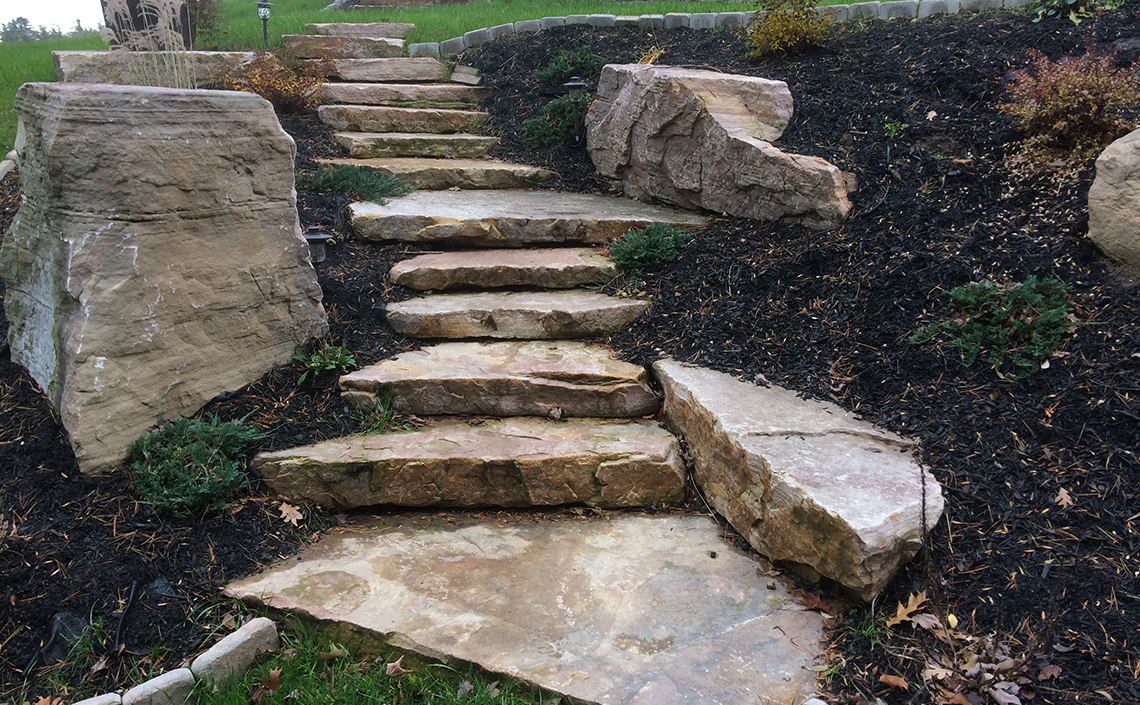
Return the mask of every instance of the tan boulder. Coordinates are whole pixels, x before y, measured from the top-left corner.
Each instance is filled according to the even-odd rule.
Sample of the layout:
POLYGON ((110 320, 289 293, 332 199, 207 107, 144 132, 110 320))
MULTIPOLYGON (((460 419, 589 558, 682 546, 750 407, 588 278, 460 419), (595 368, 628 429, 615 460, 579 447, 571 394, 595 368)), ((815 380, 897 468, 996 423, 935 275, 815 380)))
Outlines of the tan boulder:
POLYGON ((1096 176, 1088 194, 1088 208, 1089 214, 1088 237, 1108 256, 1140 271, 1140 129, 1115 141, 1107 147, 1096 161, 1096 176))
POLYGON ((192 415, 217 394, 241 387, 288 360, 296 345, 328 331, 320 291, 301 233, 295 203, 292 139, 280 128, 270 103, 250 93, 80 84, 24 84, 14 101, 21 123, 21 179, 25 199, 0 249, 0 274, 6 282, 5 310, 10 323, 8 338, 14 360, 25 366, 57 407, 83 472, 105 471, 123 458, 128 444, 157 422, 192 415))
POLYGON ((786 153, 771 145, 782 133, 792 114, 792 98, 784 82, 675 67, 635 64, 606 66, 599 81, 598 95, 586 115, 588 151, 599 173, 622 180, 626 195, 643 200, 659 199, 684 207, 752 218, 802 223, 812 228, 829 228, 841 223, 851 208, 841 170, 820 158, 786 153))
POLYGON ((119 51, 76 50, 52 52, 57 82, 100 83, 126 85, 156 85, 156 80, 176 69, 193 85, 203 85, 213 82, 220 74, 240 72, 256 55, 252 52, 141 52, 119 51))
POLYGON ((730 522, 756 550, 773 560, 784 562, 809 579, 826 578, 865 600, 871 600, 920 547, 924 531, 936 525, 944 508, 940 485, 911 455, 912 443, 859 419, 832 404, 801 399, 794 392, 777 387, 759 387, 722 373, 667 360, 654 363, 653 369, 665 392, 663 407, 666 423, 686 440, 694 466, 694 480, 714 509, 730 522))

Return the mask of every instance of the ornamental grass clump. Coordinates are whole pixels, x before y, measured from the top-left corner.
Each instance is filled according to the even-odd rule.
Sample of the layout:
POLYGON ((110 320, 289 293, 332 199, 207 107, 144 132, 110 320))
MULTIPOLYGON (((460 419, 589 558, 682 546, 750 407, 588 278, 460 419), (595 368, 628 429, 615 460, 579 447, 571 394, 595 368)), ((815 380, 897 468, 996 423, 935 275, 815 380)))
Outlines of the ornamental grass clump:
POLYGON ((757 4, 759 10, 745 30, 746 39, 751 48, 747 56, 758 57, 766 55, 789 56, 803 53, 819 46, 820 42, 832 28, 832 21, 829 16, 820 14, 811 0, 760 0, 757 4))
POLYGON ((205 420, 181 419, 144 434, 128 448, 128 460, 134 490, 140 501, 151 506, 158 515, 166 517, 182 517, 226 508, 233 495, 246 484, 244 461, 247 448, 263 436, 259 429, 241 423, 221 422, 214 416, 205 420))
POLYGON ((940 337, 960 351, 963 365, 969 367, 985 352, 988 363, 1003 377, 1025 378, 1034 373, 1060 348, 1066 336, 1075 331, 1077 324, 1067 286, 1056 279, 1039 280, 1031 275, 1021 284, 1000 284, 990 281, 973 283, 951 290, 952 312, 948 320, 935 323, 907 341, 917 345, 940 337))
POLYGON ((331 169, 319 169, 311 173, 298 176, 298 180, 302 186, 319 191, 334 191, 343 193, 354 198, 375 202, 383 205, 387 199, 406 195, 414 190, 414 186, 389 173, 358 167, 341 164, 331 169))

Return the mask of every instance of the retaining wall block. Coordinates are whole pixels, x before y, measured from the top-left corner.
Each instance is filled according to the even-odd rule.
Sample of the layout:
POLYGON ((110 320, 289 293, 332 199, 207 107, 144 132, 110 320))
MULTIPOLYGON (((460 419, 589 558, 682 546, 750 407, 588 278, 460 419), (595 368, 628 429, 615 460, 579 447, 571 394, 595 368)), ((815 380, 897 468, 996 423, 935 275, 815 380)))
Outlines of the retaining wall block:
POLYGON ((466 32, 463 36, 464 48, 471 48, 479 46, 490 40, 490 33, 487 27, 466 32))
POLYGON ((408 45, 407 49, 409 57, 440 57, 440 44, 437 42, 431 42, 429 43, 415 43, 408 45))
POLYGON ((692 29, 711 29, 716 27, 716 13, 692 13, 689 19, 689 27, 692 29))
POLYGON ((542 27, 540 20, 526 20, 524 21, 519 21, 514 23, 515 30, 517 34, 534 33, 541 31, 542 27))
POLYGON ((221 640, 191 662, 190 670, 197 679, 212 683, 217 687, 225 686, 231 678, 244 674, 254 663, 259 654, 274 652, 279 648, 280 643, 276 625, 272 620, 263 617, 253 619, 221 640))
POLYGON ((879 19, 884 21, 892 19, 912 19, 917 16, 918 8, 918 0, 896 0, 887 2, 880 2, 879 13, 879 19))
POLYGON ((623 27, 636 27, 640 26, 640 16, 624 15, 620 15, 615 17, 615 26, 620 28, 623 27))
POLYGON ((110 694, 99 695, 73 704, 76 705, 121 705, 122 699, 120 695, 116 693, 108 693, 110 694))
POLYGON ((543 30, 555 27, 561 27, 566 25, 565 17, 545 17, 540 20, 540 25, 543 30))
POLYGON ((1007 8, 1018 7, 1037 3, 1036 0, 1004 0, 1004 8, 1009 9, 1007 8))
POLYGON ((639 26, 652 29, 660 29, 665 27, 665 16, 658 14, 647 14, 641 16, 639 19, 639 26))
POLYGON ((614 27, 616 22, 616 16, 608 14, 590 14, 587 19, 587 25, 595 27, 614 27))
POLYGON ((466 46, 465 41, 463 37, 457 37, 440 42, 440 51, 442 56, 449 56, 458 54, 465 50, 466 46))
POLYGON ((589 16, 587 15, 570 15, 565 18, 565 25, 587 24, 589 16))
POLYGON ((716 14, 716 27, 745 27, 745 22, 744 20, 745 12, 724 12, 716 14))
POLYGON ((684 27, 689 27, 690 15, 689 13, 669 13, 665 15, 665 29, 672 29, 684 27))
POLYGON ((989 12, 1000 11, 1004 6, 1004 0, 959 0, 960 8, 961 12, 989 12))
POLYGON ((494 41, 495 40, 502 37, 513 36, 517 33, 513 23, 508 23, 499 25, 489 28, 490 40, 494 41))
POLYGON ((867 2, 863 3, 848 4, 849 16, 850 20, 861 20, 865 19, 872 20, 877 20, 879 15, 879 8, 880 2, 867 2))
POLYGON ((960 10, 960 0, 947 0, 947 14, 953 14, 951 15, 959 14, 960 10))
POLYGON ((122 705, 184 705, 193 691, 196 682, 193 673, 188 668, 179 668, 151 679, 129 690, 122 695, 121 701, 122 705))
POLYGON ((925 18, 937 15, 947 14, 947 5, 946 0, 923 0, 919 3, 918 14, 918 18, 925 18))
POLYGON ((848 21, 850 18, 849 6, 845 4, 840 5, 822 6, 817 7, 817 11, 822 15, 830 17, 833 22, 840 23, 848 21))

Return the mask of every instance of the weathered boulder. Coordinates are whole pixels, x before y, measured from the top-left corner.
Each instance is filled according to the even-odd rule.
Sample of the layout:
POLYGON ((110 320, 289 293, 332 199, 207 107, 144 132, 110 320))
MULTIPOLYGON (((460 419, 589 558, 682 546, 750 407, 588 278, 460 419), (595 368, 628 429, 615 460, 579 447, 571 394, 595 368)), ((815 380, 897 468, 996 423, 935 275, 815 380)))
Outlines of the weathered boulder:
POLYGON ((841 170, 820 158, 784 153, 770 143, 780 137, 792 114, 792 97, 784 82, 675 67, 633 64, 605 66, 600 79, 597 96, 586 116, 588 150, 597 170, 605 175, 621 179, 627 195, 640 199, 659 199, 685 207, 766 220, 796 221, 815 228, 830 228, 841 222, 851 208, 841 170))
POLYGON ((664 413, 667 424, 686 440, 694 463, 694 479, 712 505, 764 556, 789 564, 809 579, 827 578, 867 601, 879 593, 901 565, 910 560, 921 544, 924 518, 928 529, 936 524, 944 507, 939 483, 910 456, 911 444, 898 436, 857 419, 833 404, 801 399, 792 391, 776 387, 762 388, 719 372, 666 360, 652 366, 665 391, 664 413))
POLYGON ((1110 144, 1096 161, 1096 176, 1088 194, 1089 227, 1088 236, 1108 256, 1134 268, 1140 269, 1140 130, 1136 130, 1110 144))
POLYGON ((328 331, 320 290, 301 234, 295 203, 292 139, 281 129, 268 101, 249 93, 80 84, 33 83, 22 86, 14 103, 21 122, 21 181, 25 199, 0 250, 0 273, 6 284, 5 305, 13 360, 25 366, 59 411, 83 472, 105 471, 123 458, 128 444, 159 420, 191 416, 218 393, 239 388, 288 359, 296 345, 328 331))

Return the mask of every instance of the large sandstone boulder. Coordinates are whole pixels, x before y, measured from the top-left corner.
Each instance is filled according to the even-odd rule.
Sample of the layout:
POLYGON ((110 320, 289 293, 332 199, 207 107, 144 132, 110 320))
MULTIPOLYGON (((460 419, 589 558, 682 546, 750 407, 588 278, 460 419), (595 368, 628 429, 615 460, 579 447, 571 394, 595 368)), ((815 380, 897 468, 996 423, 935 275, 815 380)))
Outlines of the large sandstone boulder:
POLYGON ((1115 141, 1105 149, 1096 162, 1096 177, 1090 189, 1088 199, 1089 221, 1089 238, 1109 256, 1136 269, 1140 269, 1140 129, 1115 141))
POLYGON ((940 484, 910 456, 911 445, 900 437, 855 418, 835 405, 802 399, 792 391, 776 387, 765 388, 737 380, 727 374, 666 360, 652 366, 665 392, 663 407, 666 423, 686 440, 694 465, 694 480, 713 507, 726 518, 758 551, 773 560, 789 564, 808 579, 826 578, 865 600, 871 600, 921 545, 924 518, 927 530, 935 525, 944 510, 940 484))
POLYGON ((674 67, 632 64, 604 66, 596 98, 586 116, 588 150, 599 173, 622 180, 626 194, 639 199, 659 199, 684 207, 759 219, 798 222, 814 228, 830 228, 840 223, 851 209, 842 172, 821 158, 784 153, 770 143, 779 138, 792 115, 792 98, 785 82, 674 67))
POLYGON ((296 345, 328 331, 320 291, 300 229, 295 203, 292 139, 282 131, 268 101, 249 93, 80 84, 35 83, 23 85, 14 101, 20 122, 22 205, 0 249, 0 273, 6 284, 5 310, 10 324, 8 337, 13 359, 27 368, 58 409, 83 472, 106 471, 124 456, 127 445, 159 420, 190 416, 217 394, 243 386, 288 359, 296 345))
POLYGON ((247 66, 256 55, 252 52, 214 52, 192 51, 172 53, 168 52, 146 52, 86 50, 52 51, 57 82, 139 85, 152 84, 163 77, 180 71, 191 85, 200 86, 215 82, 223 73, 238 73, 247 66))

